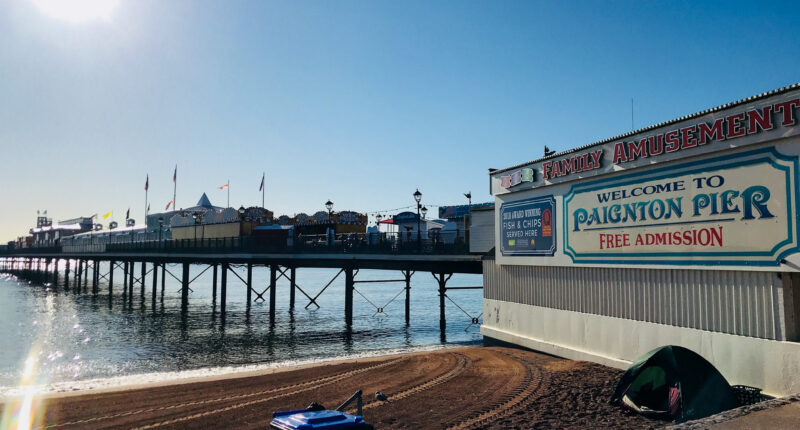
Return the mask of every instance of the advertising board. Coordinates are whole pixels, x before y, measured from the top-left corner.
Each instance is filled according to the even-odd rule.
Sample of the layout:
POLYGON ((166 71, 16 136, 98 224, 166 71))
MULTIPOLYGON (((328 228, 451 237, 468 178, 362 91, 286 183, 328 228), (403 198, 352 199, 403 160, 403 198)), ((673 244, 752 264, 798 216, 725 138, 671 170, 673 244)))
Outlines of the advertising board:
POLYGON ((500 209, 500 248, 503 256, 553 256, 556 250, 556 223, 555 198, 551 195, 503 204, 500 209))

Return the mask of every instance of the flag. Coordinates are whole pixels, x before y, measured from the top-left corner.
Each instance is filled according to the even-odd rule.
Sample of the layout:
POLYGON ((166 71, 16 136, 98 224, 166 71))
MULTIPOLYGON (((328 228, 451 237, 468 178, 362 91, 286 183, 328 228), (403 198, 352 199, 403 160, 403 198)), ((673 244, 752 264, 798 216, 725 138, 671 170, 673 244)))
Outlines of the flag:
POLYGON ((176 183, 177 173, 177 165, 176 165, 173 176, 173 183, 176 183))
POLYGON ((169 209, 170 205, 174 204, 173 203, 172 199, 170 202, 169 201, 165 208, 165 211, 169 209))
POLYGON ((104 220, 107 219, 113 215, 113 211, 111 211, 102 216, 104 220))
POLYGON ((130 210, 129 207, 126 213, 126 220, 130 218, 130 210))
POLYGON ((148 173, 146 180, 145 187, 145 191, 148 191, 149 187, 149 175, 148 173))
POLYGON ((265 178, 264 174, 262 174, 262 179, 259 189, 259 191, 262 191, 263 190, 265 178))
POLYGON ((219 189, 224 190, 222 189, 227 189, 229 185, 227 182, 226 184, 223 184, 225 185, 219 187, 219 189))

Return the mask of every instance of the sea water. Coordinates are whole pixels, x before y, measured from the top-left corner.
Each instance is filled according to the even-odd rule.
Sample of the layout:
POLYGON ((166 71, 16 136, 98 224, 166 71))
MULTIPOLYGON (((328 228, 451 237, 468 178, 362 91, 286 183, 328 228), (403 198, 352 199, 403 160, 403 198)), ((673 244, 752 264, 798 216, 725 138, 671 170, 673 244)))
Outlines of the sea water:
MULTIPOLYGON (((135 286, 132 300, 123 298, 122 271, 116 270, 113 293, 110 297, 107 282, 101 280, 98 294, 92 294, 90 281, 88 290, 63 287, 63 268, 58 286, 37 283, 7 275, 0 275, 0 395, 14 395, 22 382, 37 385, 41 391, 58 391, 141 383, 308 363, 468 344, 480 343, 479 326, 470 323, 481 313, 481 290, 452 290, 446 299, 447 330, 440 333, 438 285, 430 273, 418 272, 411 279, 411 325, 405 326, 403 282, 355 284, 353 326, 348 329, 344 322, 344 274, 340 275, 316 300, 319 305, 306 307, 310 300, 298 289, 294 311, 289 308, 289 288, 287 280, 277 282, 275 323, 270 323, 268 293, 247 312, 246 287, 235 275, 229 274, 225 319, 212 298, 212 271, 200 272, 207 266, 191 266, 191 278, 200 275, 192 284, 187 311, 181 312, 180 284, 169 274, 162 300, 159 278, 155 306, 152 299, 152 274, 148 275, 142 300, 140 284, 135 286)), ((337 269, 297 269, 297 285, 313 298, 338 273, 337 269)), ((402 279, 400 271, 360 270, 355 280, 402 279)), ((448 282, 448 286, 479 286, 482 281, 480 275, 456 275, 448 282)), ((268 286, 269 270, 259 266, 253 272, 254 289, 260 292, 268 286)), ((180 267, 176 265, 167 269, 180 277, 180 267)), ((245 268, 236 268, 238 274, 245 279, 245 268)))

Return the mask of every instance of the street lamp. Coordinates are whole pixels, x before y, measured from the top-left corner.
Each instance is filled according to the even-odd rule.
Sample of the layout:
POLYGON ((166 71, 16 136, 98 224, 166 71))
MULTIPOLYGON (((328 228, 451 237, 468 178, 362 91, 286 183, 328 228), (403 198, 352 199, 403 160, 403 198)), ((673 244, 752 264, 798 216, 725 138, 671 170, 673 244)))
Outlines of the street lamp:
POLYGON ((417 216, 418 226, 417 234, 418 244, 418 249, 421 250, 421 226, 420 211, 422 207, 420 203, 422 197, 422 193, 417 189, 413 195, 414 198, 417 204, 417 212, 418 218, 417 216))
POLYGON ((423 219, 426 219, 426 215, 428 211, 427 207, 423 206, 421 209, 421 211, 423 219))
POLYGON ((465 221, 464 225, 465 231, 465 238, 467 243, 469 243, 469 238, 470 240, 469 233, 470 228, 469 224, 471 223, 471 191, 466 192, 468 193, 464 193, 464 197, 468 198, 468 221, 466 217, 465 216, 465 221))
POLYGON ((199 217, 198 214, 194 213, 193 212, 192 217, 194 221, 194 237, 195 245, 196 247, 197 233, 197 226, 199 217))
POLYGON ((159 226, 159 242, 161 242, 162 238, 162 234, 164 222, 164 220, 163 216, 158 218, 159 226))
POLYGON ((329 199, 325 204, 325 206, 328 212, 328 217, 329 221, 330 221, 332 213, 332 209, 334 204, 329 199))
POLYGON ((239 215, 243 217, 246 211, 246 209, 242 206, 240 206, 240 208, 238 210, 239 215))

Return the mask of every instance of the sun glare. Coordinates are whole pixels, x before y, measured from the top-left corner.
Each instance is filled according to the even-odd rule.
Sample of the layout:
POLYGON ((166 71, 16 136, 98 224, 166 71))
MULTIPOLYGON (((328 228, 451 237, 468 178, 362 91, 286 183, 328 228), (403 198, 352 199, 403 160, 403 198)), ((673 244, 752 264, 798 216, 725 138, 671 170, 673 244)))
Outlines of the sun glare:
POLYGON ((96 20, 110 21, 113 13, 119 5, 119 0, 31 0, 42 12, 54 18, 76 23, 78 23, 96 20))

